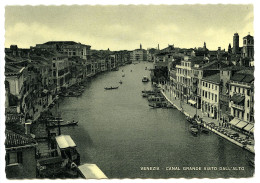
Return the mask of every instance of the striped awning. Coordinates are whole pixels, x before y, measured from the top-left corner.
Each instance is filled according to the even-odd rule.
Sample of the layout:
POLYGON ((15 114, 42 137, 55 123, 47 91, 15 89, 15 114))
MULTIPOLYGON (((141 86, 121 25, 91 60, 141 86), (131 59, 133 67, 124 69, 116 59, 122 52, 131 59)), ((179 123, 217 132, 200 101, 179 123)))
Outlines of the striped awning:
POLYGON ((239 123, 240 120, 237 118, 235 118, 229 122, 231 125, 235 125, 239 123))
POLYGON ((249 132, 250 132, 253 127, 254 129, 254 125, 253 124, 249 124, 243 129, 245 130, 249 132))
POLYGON ((247 125, 248 123, 244 121, 240 121, 239 123, 235 125, 237 127, 241 129, 247 125))

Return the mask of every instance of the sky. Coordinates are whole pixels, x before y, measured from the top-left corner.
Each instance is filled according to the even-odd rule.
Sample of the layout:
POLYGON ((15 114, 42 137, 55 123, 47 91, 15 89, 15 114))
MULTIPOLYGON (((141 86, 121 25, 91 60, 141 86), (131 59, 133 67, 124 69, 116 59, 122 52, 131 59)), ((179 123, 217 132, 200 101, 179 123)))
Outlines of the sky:
POLYGON ((143 5, 93 6, 29 6, 6 6, 5 11, 5 48, 15 43, 20 48, 27 48, 49 41, 74 41, 89 45, 91 45, 91 49, 130 50, 138 48, 141 42, 143 48, 155 48, 160 43, 160 48, 164 48, 173 43, 175 47, 186 48, 202 47, 205 40, 208 49, 215 50, 219 47, 227 49, 229 43, 233 44, 233 36, 236 31, 240 36, 240 46, 242 46, 242 38, 249 34, 254 36, 253 22, 254 20, 254 10, 253 5, 236 5, 151 5, 147 6, 143 5))

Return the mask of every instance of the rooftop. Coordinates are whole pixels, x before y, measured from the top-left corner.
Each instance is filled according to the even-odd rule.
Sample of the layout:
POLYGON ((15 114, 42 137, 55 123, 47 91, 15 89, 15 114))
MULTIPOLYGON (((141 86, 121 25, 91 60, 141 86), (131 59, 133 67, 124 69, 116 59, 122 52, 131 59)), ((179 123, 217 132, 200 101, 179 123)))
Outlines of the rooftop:
POLYGON ((204 81, 208 81, 216 83, 220 83, 220 73, 216 73, 218 74, 211 75, 203 78, 204 81))
POLYGON ((246 83, 252 83, 254 80, 254 76, 252 70, 251 73, 249 74, 245 72, 249 72, 251 71, 244 71, 240 72, 240 71, 238 72, 231 77, 231 81, 234 81, 246 83))
POLYGON ((31 146, 36 145, 36 141, 31 137, 27 135, 24 135, 16 133, 10 130, 6 130, 5 133, 6 134, 5 147, 8 148, 23 146, 31 145, 33 145, 31 146))

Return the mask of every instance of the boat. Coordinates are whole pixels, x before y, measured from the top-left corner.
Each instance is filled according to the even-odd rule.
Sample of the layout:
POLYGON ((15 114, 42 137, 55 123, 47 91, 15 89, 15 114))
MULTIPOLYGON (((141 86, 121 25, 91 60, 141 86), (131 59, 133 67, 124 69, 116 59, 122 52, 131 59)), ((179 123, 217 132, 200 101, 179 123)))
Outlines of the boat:
POLYGON ((120 79, 119 83, 122 84, 123 83, 120 79))
POLYGON ((188 116, 187 115, 186 120, 192 124, 196 124, 197 123, 195 119, 188 116))
POLYGON ((149 78, 146 76, 144 76, 142 80, 142 82, 149 82, 149 78))
POLYGON ((122 77, 125 77, 125 74, 123 74, 122 77))
POLYGON ((111 87, 113 86, 109 87, 106 87, 103 89, 107 90, 118 89, 119 86, 115 87, 111 87))
POLYGON ((46 128, 53 128, 62 127, 73 126, 78 125, 78 121, 68 121, 65 123, 56 124, 52 125, 50 125, 46 128))
POLYGON ((192 135, 197 136, 199 132, 199 131, 196 126, 192 125, 190 127, 190 133, 191 131, 192 135))
POLYGON ((206 128, 202 128, 201 131, 202 133, 209 134, 209 130, 206 128))
POLYGON ((149 98, 148 96, 148 101, 151 102, 164 102, 165 100, 165 98, 163 97, 150 96, 149 98))
POLYGON ((131 71, 132 73, 132 70, 131 71))
POLYGON ((162 107, 160 103, 152 102, 153 103, 149 103, 149 106, 153 108, 161 108, 162 107))

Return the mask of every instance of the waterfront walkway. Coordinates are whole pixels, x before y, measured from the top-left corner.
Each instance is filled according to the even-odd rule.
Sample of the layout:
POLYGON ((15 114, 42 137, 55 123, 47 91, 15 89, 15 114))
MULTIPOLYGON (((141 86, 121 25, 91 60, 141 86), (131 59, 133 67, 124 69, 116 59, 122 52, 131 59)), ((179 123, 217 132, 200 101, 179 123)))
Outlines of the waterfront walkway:
MULTIPOLYGON (((167 85, 158 85, 160 86, 162 90, 161 91, 165 98, 172 104, 180 111, 184 113, 187 116, 192 117, 197 114, 205 123, 204 124, 205 128, 206 127, 210 130, 224 138, 237 145, 244 148, 253 153, 255 153, 254 146, 255 145, 248 145, 244 146, 244 145, 238 142, 222 133, 221 133, 214 129, 210 128, 206 125, 205 124, 214 122, 215 126, 223 126, 222 122, 221 122, 216 119, 215 119, 208 117, 205 113, 204 115, 200 109, 195 110, 197 109, 196 108, 182 101, 182 103, 176 96, 175 98, 171 92, 170 93, 169 85, 167 88, 167 85)), ((243 138, 246 138, 246 135, 235 130, 230 128, 230 126, 224 128, 229 132, 232 133, 239 133, 239 136, 243 138)))

